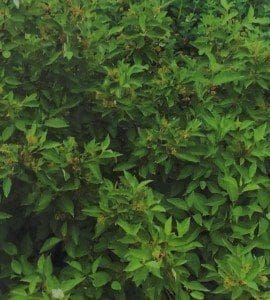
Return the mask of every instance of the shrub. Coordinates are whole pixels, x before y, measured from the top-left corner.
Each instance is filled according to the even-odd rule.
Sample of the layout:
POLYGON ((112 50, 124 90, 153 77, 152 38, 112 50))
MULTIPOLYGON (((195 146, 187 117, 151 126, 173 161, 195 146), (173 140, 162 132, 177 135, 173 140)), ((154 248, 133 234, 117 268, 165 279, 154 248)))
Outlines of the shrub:
POLYGON ((0 180, 2 187, 0 205, 0 298, 16 300, 31 299, 180 299, 270 299, 270 247, 270 183, 269 176, 270 136, 269 115, 270 45, 269 41, 270 5, 268 1, 166 0, 137 1, 133 0, 73 0, 65 1, 3 0, 0 4, 1 67, 0 78, 0 180))

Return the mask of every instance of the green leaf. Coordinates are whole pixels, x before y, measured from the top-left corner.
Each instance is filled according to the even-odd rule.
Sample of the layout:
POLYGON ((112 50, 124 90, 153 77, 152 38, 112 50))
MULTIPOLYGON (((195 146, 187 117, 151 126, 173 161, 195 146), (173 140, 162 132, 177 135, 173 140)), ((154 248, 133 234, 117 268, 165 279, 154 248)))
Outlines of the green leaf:
POLYGON ((44 263, 45 265, 45 259, 44 255, 41 255, 38 260, 37 264, 38 270, 40 273, 43 273, 44 263))
POLYGON ((29 293, 32 294, 35 292, 37 284, 41 281, 40 277, 37 275, 32 275, 30 280, 29 278, 29 293))
POLYGON ((237 181, 232 177, 228 175, 222 179, 225 184, 225 186, 231 200, 232 201, 236 201, 238 199, 239 195, 239 191, 237 181))
POLYGON ((89 168, 94 176, 97 180, 101 180, 102 179, 102 175, 101 173, 99 164, 95 163, 92 163, 88 165, 89 168))
POLYGON ((32 108, 35 107, 39 107, 39 102, 37 100, 37 93, 34 93, 30 94, 31 95, 25 97, 22 103, 24 107, 28 107, 32 108))
POLYGON ((123 163, 118 163, 114 169, 112 170, 115 171, 125 171, 133 168, 137 165, 135 163, 129 162, 121 162, 123 163))
POLYGON ((254 183, 249 183, 251 184, 246 185, 242 191, 243 192, 249 191, 256 190, 260 189, 260 186, 259 185, 254 183))
POLYGON ((17 254, 18 253, 17 248, 18 247, 14 246, 16 245, 10 242, 4 242, 2 246, 2 248, 8 255, 12 255, 12 256, 17 254))
MULTIPOLYGON (((264 78, 259 78, 261 79, 257 79, 257 81, 256 81, 260 87, 261 87, 266 90, 269 90, 269 82, 268 81, 263 79, 264 78)), ((253 23, 255 23, 254 21, 253 23)))
POLYGON ((72 200, 68 198, 66 198, 62 200, 61 204, 61 208, 62 208, 64 212, 68 213, 72 216, 74 217, 74 205, 72 200))
POLYGON ((7 198, 10 193, 11 189, 11 187, 12 183, 10 178, 9 177, 5 177, 3 180, 3 188, 4 196, 7 198))
POLYGON ((53 271, 53 267, 52 263, 51 256, 47 256, 44 263, 44 274, 46 277, 50 277, 52 275, 53 271))
POLYGON ((101 147, 103 151, 107 149, 109 147, 110 143, 110 137, 108 134, 105 139, 101 144, 101 147))
POLYGON ((241 295, 242 295, 244 291, 241 287, 237 287, 233 289, 231 297, 231 300, 238 300, 241 295))
POLYGON ((249 169, 249 173, 248 173, 250 178, 253 178, 256 173, 257 168, 257 164, 256 163, 252 163, 249 169))
POLYGON ((71 235, 73 242, 74 240, 75 245, 78 245, 79 241, 79 239, 80 231, 78 226, 72 226, 70 232, 71 230, 71 235))
POLYGON ((52 197, 51 193, 46 192, 44 193, 40 196, 40 201, 39 201, 37 206, 36 211, 39 212, 47 208, 50 203, 52 199, 52 197))
POLYGON ((68 59, 69 61, 73 56, 73 52, 69 50, 65 50, 67 51, 64 51, 64 57, 68 59))
POLYGON ((143 268, 141 268, 137 270, 136 269, 136 273, 135 271, 133 277, 134 283, 135 283, 137 287, 141 285, 144 281, 145 282, 148 276, 149 272, 147 268, 145 267, 143 268))
POLYGON ((128 265, 125 269, 126 272, 132 272, 142 267, 143 266, 141 262, 138 260, 134 260, 130 261, 128 265))
POLYGON ((100 264, 102 260, 102 256, 100 256, 93 262, 92 267, 92 272, 95 273, 96 273, 97 270, 100 265, 100 264))
POLYGON ((252 23, 254 19, 254 8, 251 6, 250 5, 246 19, 248 23, 252 23))
POLYGON ((7 141, 12 135, 14 131, 14 129, 15 129, 13 125, 7 127, 3 130, 2 134, 2 138, 3 142, 7 141))
POLYGON ((202 285, 200 282, 196 281, 189 281, 191 282, 187 282, 186 285, 189 289, 199 291, 205 291, 205 292, 209 291, 209 289, 202 285))
POLYGON ((171 199, 167 199, 167 201, 177 208, 181 210, 186 211, 188 210, 188 207, 186 201, 182 200, 183 199, 173 198, 169 198, 171 199))
POLYGON ((104 272, 96 272, 95 274, 91 275, 92 281, 93 279, 93 284, 96 288, 101 287, 105 285, 111 280, 111 276, 108 273, 104 272))
POLYGON ((89 207, 85 209, 82 209, 82 213, 83 211, 85 215, 93 217, 98 217, 101 213, 102 212, 100 208, 95 206, 91 207, 89 207))
POLYGON ((263 18, 259 18, 253 19, 253 23, 259 24, 262 25, 268 25, 270 22, 270 18, 268 17, 261 17, 263 18))
POLYGON ((61 55, 61 51, 57 52, 55 52, 50 58, 46 64, 46 66, 50 65, 57 60, 60 55, 61 55))
POLYGON ((124 171, 124 176, 128 183, 129 184, 134 188, 137 184, 138 183, 136 178, 130 173, 126 171, 124 171))
POLYGON ((191 295, 193 299, 202 300, 204 299, 204 294, 202 292, 196 291, 192 291, 190 295, 191 295))
POLYGON ((41 248, 40 253, 43 253, 51 249, 62 240, 56 237, 51 237, 53 238, 50 238, 46 240, 41 248))
POLYGON ((223 71, 214 76, 213 80, 213 84, 218 86, 226 83, 235 82, 242 80, 243 76, 240 75, 240 74, 228 71, 223 71))
POLYGON ((21 81, 20 81, 14 77, 5 77, 5 82, 9 85, 13 86, 17 86, 21 84, 21 81))
POLYGON ((108 35, 113 35, 113 34, 121 32, 124 28, 123 26, 114 26, 116 27, 112 27, 109 32, 108 35))
POLYGON ((145 264, 149 271, 150 272, 157 277, 162 278, 161 274, 160 273, 160 263, 156 261, 150 261, 145 264))
POLYGON ((247 281, 246 284, 247 286, 257 291, 259 291, 258 284, 257 286, 256 282, 252 281, 247 281))
POLYGON ((12 217, 12 215, 5 212, 1 212, 0 210, 0 220, 3 220, 8 219, 12 217))
POLYGON ((134 236, 136 236, 141 227, 141 226, 140 222, 139 224, 130 224, 121 219, 120 219, 115 223, 118 225, 128 234, 134 236))
POLYGON ((81 272, 82 272, 82 267, 81 263, 80 263, 77 261, 72 261, 67 263, 69 264, 69 265, 75 269, 81 272))
POLYGON ((258 127, 259 128, 254 129, 254 139, 256 143, 257 143, 262 140, 263 140, 265 134, 266 128, 266 124, 264 124, 258 127))
POLYGON ((267 232, 267 231, 269 227, 269 222, 268 220, 264 218, 260 218, 259 223, 259 229, 258 236, 260 236, 266 232, 267 232))
POLYGON ((11 263, 11 267, 14 272, 14 273, 19 274, 23 273, 22 272, 22 267, 20 263, 21 262, 17 262, 19 261, 13 259, 11 263))
POLYGON ((146 15, 142 13, 142 14, 139 15, 139 26, 141 27, 142 31, 145 31, 146 27, 145 29, 146 21, 146 15))
POLYGON ((190 218, 186 218, 186 219, 179 223, 178 221, 177 224, 177 229, 178 235, 179 237, 183 237, 188 231, 190 226, 190 218))
POLYGON ((220 2, 221 4, 225 9, 226 10, 228 11, 231 7, 231 4, 228 3, 227 0, 221 0, 220 2))
POLYGON ((68 228, 67 222, 64 222, 61 227, 61 233, 62 237, 66 237, 67 236, 67 232, 68 228))
POLYGON ((199 212, 198 214, 193 215, 193 218, 198 225, 202 226, 202 216, 199 212))
POLYGON ((113 281, 111 285, 111 287, 112 289, 117 291, 121 290, 121 284, 117 281, 113 281))
POLYGON ((3 57, 5 58, 9 58, 11 56, 11 52, 7 50, 4 50, 2 53, 3 57))
POLYGON ((193 155, 188 153, 176 153, 175 156, 180 159, 186 161, 188 161, 196 163, 200 161, 200 159, 193 155))
POLYGON ((58 118, 53 118, 49 119, 45 121, 45 125, 48 127, 55 128, 63 128, 68 127, 68 125, 65 121, 64 119, 58 118))
POLYGON ((83 281, 84 281, 85 278, 82 278, 80 277, 78 278, 66 280, 61 283, 61 289, 65 292, 71 291, 71 290, 83 281))
POLYGON ((15 127, 19 130, 25 132, 26 132, 25 125, 26 125, 26 121, 24 120, 16 120, 15 123, 15 127))
POLYGON ((166 212, 166 210, 163 206, 159 205, 156 205, 152 207, 151 210, 151 211, 162 212, 166 212))
POLYGON ((166 235, 170 235, 172 231, 172 217, 170 217, 165 223, 164 227, 164 231, 166 235))

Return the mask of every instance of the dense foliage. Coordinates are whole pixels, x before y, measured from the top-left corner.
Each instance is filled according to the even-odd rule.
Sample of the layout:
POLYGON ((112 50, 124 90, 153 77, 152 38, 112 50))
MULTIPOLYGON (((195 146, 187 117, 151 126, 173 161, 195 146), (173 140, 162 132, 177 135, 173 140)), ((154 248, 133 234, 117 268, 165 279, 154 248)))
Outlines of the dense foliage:
POLYGON ((197 299, 270 299, 270 181, 269 177, 270 155, 270 33, 270 4, 268 0, 220 0, 150 0, 146 1, 126 0, 1 0, 0 5, 0 179, 2 188, 0 202, 0 299, 24 300, 39 299, 120 299, 180 300, 197 299))

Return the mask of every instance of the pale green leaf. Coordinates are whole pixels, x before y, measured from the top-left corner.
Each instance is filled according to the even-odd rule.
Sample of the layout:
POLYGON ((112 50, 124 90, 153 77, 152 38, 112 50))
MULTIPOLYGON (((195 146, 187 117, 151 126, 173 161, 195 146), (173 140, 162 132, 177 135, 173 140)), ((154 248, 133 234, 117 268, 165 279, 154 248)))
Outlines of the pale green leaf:
POLYGON ((64 119, 58 118, 52 118, 50 119, 49 119, 45 121, 45 125, 48 127, 55 128, 63 128, 68 127, 68 125, 64 119))
POLYGON ((10 178, 9 177, 5 177, 3 180, 3 188, 4 196, 7 197, 8 197, 9 194, 11 190, 11 187, 12 183, 10 178))
POLYGON ((164 227, 164 231, 166 235, 170 235, 172 231, 172 217, 170 217, 165 223, 164 227))
POLYGON ((117 290, 117 291, 121 290, 121 284, 117 281, 113 281, 111 285, 111 287, 113 290, 117 290))

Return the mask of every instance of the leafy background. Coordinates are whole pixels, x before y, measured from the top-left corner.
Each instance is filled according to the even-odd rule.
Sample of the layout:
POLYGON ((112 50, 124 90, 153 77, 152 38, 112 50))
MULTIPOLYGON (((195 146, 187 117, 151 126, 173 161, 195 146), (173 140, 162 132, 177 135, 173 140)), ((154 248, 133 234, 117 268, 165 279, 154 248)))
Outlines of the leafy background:
POLYGON ((269 39, 270 5, 268 1, 166 0, 137 1, 133 0, 71 1, 2 0, 0 4, 0 177, 2 188, 0 203, 0 298, 16 300, 31 299, 181 299, 270 299, 270 246, 269 113, 270 46, 269 39))

